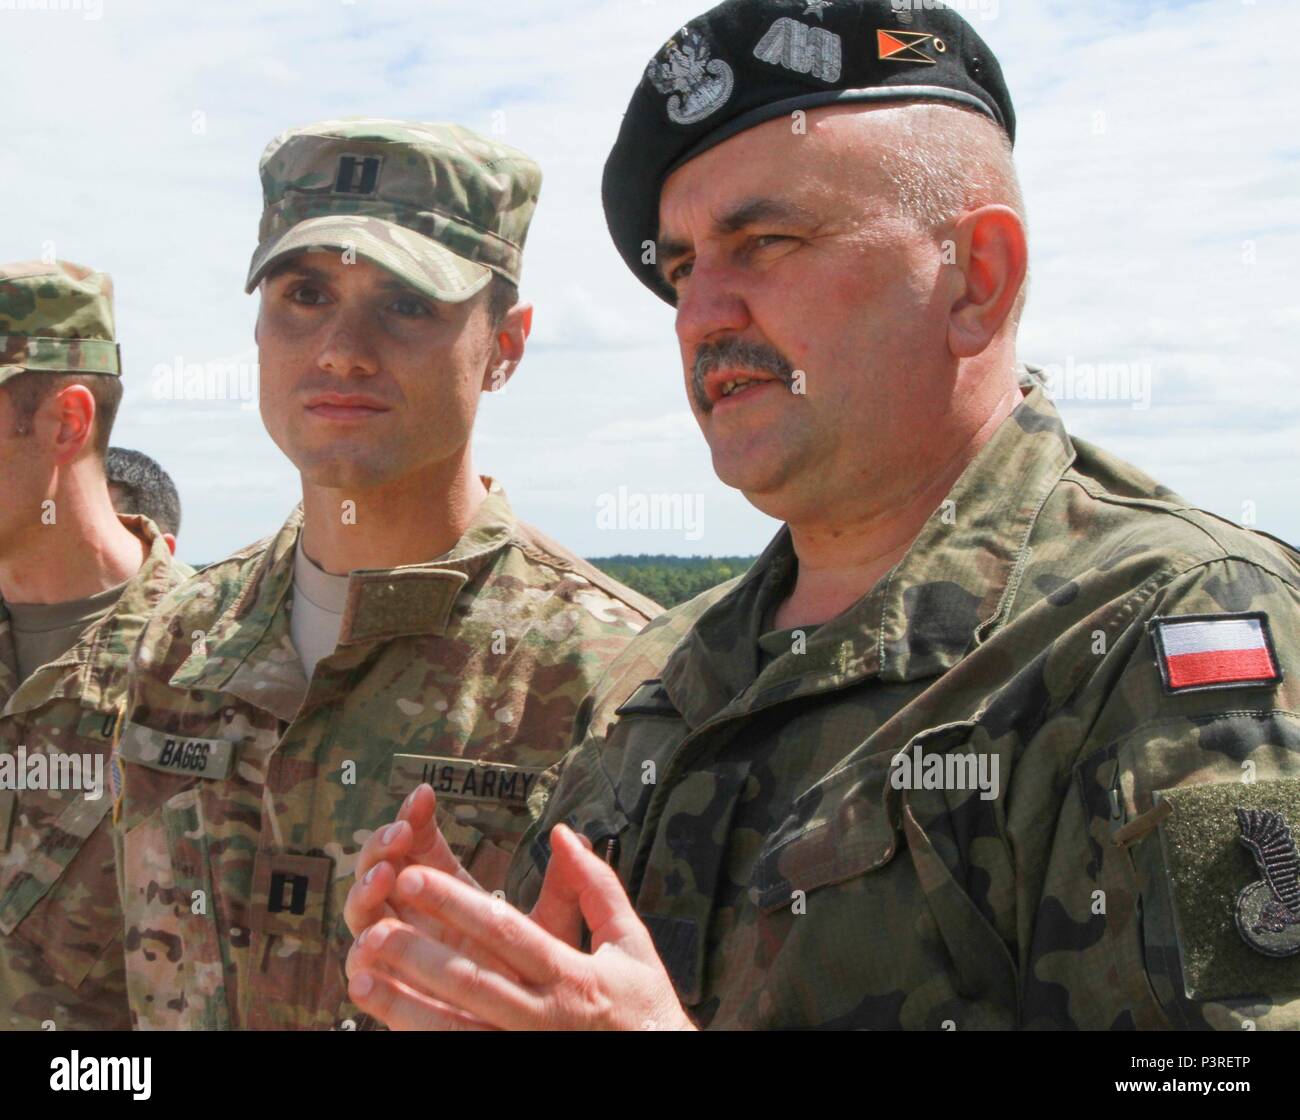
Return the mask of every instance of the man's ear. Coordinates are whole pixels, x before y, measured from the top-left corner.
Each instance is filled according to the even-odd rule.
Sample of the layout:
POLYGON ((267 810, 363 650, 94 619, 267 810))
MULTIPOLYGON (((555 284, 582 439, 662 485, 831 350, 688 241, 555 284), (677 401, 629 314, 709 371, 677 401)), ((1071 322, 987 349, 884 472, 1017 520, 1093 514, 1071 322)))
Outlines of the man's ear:
POLYGON ((954 227, 952 234, 956 259, 953 267, 960 272, 964 281, 950 311, 948 334, 949 349, 956 358, 970 358, 982 353, 996 337, 1014 308, 1027 274, 1028 260, 1027 240, 1022 222, 1012 209, 1003 205, 988 205, 963 214, 954 227))
POLYGON ((162 533, 162 536, 172 556, 174 556, 176 548, 176 538, 174 534, 170 533, 162 533))
POLYGON ((533 307, 530 303, 517 303, 506 315, 494 331, 490 360, 484 374, 482 388, 484 392, 496 392, 502 389, 516 370, 524 355, 527 339, 532 331, 533 307))
MULTIPOLYGON (((45 431, 55 429, 54 460, 56 465, 65 466, 76 460, 91 437, 96 413, 95 397, 85 385, 72 384, 59 391, 40 410, 45 416, 45 431)), ((37 432, 42 433, 41 422, 38 418, 37 432)))

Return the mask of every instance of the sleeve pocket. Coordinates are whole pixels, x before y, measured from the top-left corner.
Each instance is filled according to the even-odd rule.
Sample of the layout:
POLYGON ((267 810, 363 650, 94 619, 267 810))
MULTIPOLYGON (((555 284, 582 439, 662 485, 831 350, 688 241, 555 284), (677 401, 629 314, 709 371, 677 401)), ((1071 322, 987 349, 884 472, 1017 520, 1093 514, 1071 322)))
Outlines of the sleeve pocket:
POLYGON ((112 871, 113 854, 109 832, 101 826, 111 801, 106 795, 89 801, 80 793, 72 793, 70 802, 62 807, 46 794, 28 794, 29 804, 17 803, 10 846, 0 859, 0 931, 9 936, 18 935, 36 947, 63 982, 76 989, 109 945, 120 933, 115 882, 112 871), (34 819, 46 821, 39 825, 27 823, 34 819), (85 889, 70 890, 75 883, 85 889))

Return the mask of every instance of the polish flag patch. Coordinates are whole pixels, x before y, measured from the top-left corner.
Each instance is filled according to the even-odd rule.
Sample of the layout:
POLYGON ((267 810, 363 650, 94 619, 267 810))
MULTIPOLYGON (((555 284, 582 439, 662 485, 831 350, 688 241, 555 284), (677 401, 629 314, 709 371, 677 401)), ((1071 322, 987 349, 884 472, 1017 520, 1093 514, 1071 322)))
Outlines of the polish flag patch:
POLYGON ((1269 685, 1281 681, 1282 675, 1265 612, 1238 614, 1182 616, 1153 619, 1150 624, 1158 664, 1166 691, 1171 693, 1222 688, 1269 685))

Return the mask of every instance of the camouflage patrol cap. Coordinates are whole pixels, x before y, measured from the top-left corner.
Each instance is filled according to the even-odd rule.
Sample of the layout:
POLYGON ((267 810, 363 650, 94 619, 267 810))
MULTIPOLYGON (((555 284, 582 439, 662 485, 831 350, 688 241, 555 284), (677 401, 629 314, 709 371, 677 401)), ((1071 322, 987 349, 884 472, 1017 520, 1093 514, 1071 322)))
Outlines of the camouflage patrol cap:
POLYGON ((258 246, 251 263, 245 290, 251 292, 269 269, 290 255, 310 249, 355 249, 356 254, 396 274, 420 293, 443 302, 462 302, 485 287, 493 272, 518 285, 524 244, 541 185, 541 168, 524 153, 453 124, 373 119, 327 121, 286 131, 269 144, 259 163, 264 199, 258 246))
POLYGON ((68 262, 31 261, 0 265, 0 385, 27 370, 56 373, 83 372, 121 376, 119 347, 115 340, 111 277, 81 265, 68 262))

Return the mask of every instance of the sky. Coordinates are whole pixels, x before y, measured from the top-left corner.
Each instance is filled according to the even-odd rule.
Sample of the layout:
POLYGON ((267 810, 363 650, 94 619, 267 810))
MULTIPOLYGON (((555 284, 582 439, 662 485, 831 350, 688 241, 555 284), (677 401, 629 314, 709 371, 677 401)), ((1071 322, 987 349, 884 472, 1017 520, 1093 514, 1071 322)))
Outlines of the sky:
MULTIPOLYGON (((534 331, 522 368, 503 393, 484 398, 475 438, 475 465, 501 480, 517 514, 579 553, 756 554, 777 527, 717 480, 685 399, 671 311, 631 277, 609 241, 599 200, 600 170, 643 66, 682 23, 705 10, 699 0, 497 0, 490 8, 457 0, 223 0, 0 0, 8 86, 29 108, 8 114, 0 161, 0 261, 54 256, 91 265, 114 276, 127 394, 112 442, 152 454, 175 478, 185 507, 179 554, 194 563, 216 560, 276 530, 299 498, 298 475, 263 431, 255 400, 257 297, 241 290, 261 214, 257 158, 282 128, 345 115, 456 121, 524 149, 541 163, 546 178, 525 255, 523 295, 536 306, 534 331), (167 399, 174 372, 211 363, 229 372, 224 399, 167 399), (616 516, 655 495, 669 495, 682 515, 655 529, 616 516)), ((1206 510, 1300 541, 1300 73, 1279 45, 1300 40, 1300 2, 1269 0, 1130 4, 1127 0, 972 0, 959 6, 1000 58, 1018 113, 1017 161, 1029 211, 1032 285, 1019 340, 1021 359, 1046 366, 1068 429, 1127 459, 1206 510), (1124 367, 1128 376, 1107 401, 1077 399, 1089 367, 1124 367)))

